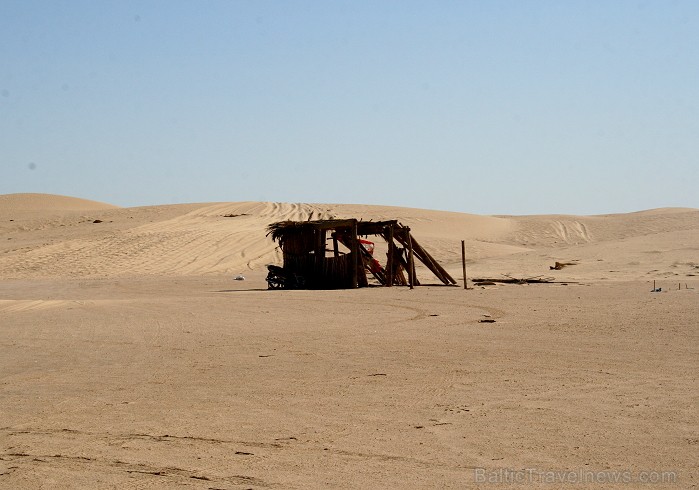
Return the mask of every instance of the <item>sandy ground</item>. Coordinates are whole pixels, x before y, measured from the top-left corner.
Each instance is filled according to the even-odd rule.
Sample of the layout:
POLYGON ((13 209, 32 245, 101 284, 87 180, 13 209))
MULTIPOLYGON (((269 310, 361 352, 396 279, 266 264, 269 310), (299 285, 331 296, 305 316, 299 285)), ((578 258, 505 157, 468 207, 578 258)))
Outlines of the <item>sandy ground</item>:
MULTIPOLYGON (((568 216, 491 217, 391 207, 265 203, 221 203, 125 208, 60 196, 0 195, 0 488, 444 488, 560 488, 582 477, 588 482, 572 488, 593 487, 603 479, 622 479, 604 488, 648 488, 643 479, 665 479, 651 488, 696 488, 699 483, 699 382, 699 210, 667 209, 620 215, 584 217, 568 216), (470 275, 552 276, 568 285, 499 285, 465 291, 455 287, 383 288, 337 291, 266 291, 264 264, 279 261, 278 252, 264 234, 265 224, 282 219, 330 217, 395 218, 411 226, 417 239, 460 280, 460 239, 466 240, 470 275), (556 260, 577 263, 558 271, 548 270, 556 260), (654 279, 663 292, 650 293, 654 279), (232 281, 241 272, 247 281, 232 281)), ((426 270, 418 270, 423 283, 437 283, 426 270)))

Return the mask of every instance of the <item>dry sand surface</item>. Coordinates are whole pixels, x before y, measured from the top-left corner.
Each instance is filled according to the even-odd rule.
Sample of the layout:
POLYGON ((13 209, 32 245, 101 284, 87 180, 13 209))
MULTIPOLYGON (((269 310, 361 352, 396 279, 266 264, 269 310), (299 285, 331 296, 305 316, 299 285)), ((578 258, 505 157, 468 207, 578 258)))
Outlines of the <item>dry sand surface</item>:
MULTIPOLYGON (((474 488, 559 488, 581 476, 589 482, 572 488, 591 487, 602 478, 622 478, 604 488, 643 488, 642 478, 665 478, 650 488, 696 488, 699 483, 699 385, 699 209, 663 209, 621 215, 496 217, 381 206, 235 202, 124 208, 74 198, 36 194, 0 195, 0 488, 474 488), (456 287, 381 288, 335 291, 266 291, 265 263, 280 263, 280 255, 264 230, 271 221, 328 218, 396 219, 410 226, 419 242, 457 278, 461 280, 460 241, 465 239, 470 276, 551 276, 561 283, 538 285, 494 285, 466 291, 456 287), (556 261, 576 264, 550 271, 556 261), (650 293, 654 279, 663 292, 650 293), (525 478, 518 485, 507 478, 525 478)), ((438 283, 425 268, 417 276, 426 284, 438 283)))

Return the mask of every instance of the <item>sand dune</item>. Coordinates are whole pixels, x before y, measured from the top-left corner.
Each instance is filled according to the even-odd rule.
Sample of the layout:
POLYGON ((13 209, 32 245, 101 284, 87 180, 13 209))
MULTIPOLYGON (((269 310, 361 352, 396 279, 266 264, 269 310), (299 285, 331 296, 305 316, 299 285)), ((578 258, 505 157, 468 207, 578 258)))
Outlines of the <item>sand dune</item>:
POLYGON ((117 208, 117 206, 105 203, 72 197, 49 194, 27 193, 12 194, 0 195, 0 212, 34 211, 49 212, 74 211, 96 210, 117 208))
POLYGON ((518 224, 518 230, 511 238, 516 242, 536 246, 556 246, 609 241, 653 235, 663 233, 696 229, 699 221, 699 211, 695 209, 679 208, 668 208, 660 210, 652 210, 634 213, 598 216, 572 216, 558 215, 511 217, 518 224))
MULTIPOLYGON (((507 253, 520 249, 507 244, 500 244, 495 241, 511 229, 511 224, 505 219, 452 213, 373 206, 358 206, 244 202, 173 206, 160 216, 153 216, 161 207, 127 208, 77 217, 70 215, 74 221, 49 219, 25 227, 21 219, 14 221, 12 227, 5 226, 12 239, 0 261, 0 275, 7 277, 100 276, 151 274, 217 274, 256 269, 280 259, 274 244, 266 235, 266 226, 275 221, 321 219, 333 217, 360 217, 365 220, 398 219, 412 227, 437 254, 453 255, 457 251, 453 235, 469 238, 471 252, 481 255, 507 253), (34 240, 38 232, 45 237, 62 228, 66 231, 53 237, 50 243, 33 246, 17 247, 25 239, 34 240)), ((5 215, 13 214, 11 208, 5 215)))
MULTIPOLYGON (((384 206, 258 202, 207 203, 121 208, 67 197, 23 194, 0 197, 0 487, 5 488, 402 488, 478 488, 475 471, 532 469, 561 472, 629 472, 630 484, 605 483, 605 488, 634 488, 644 471, 665 471, 673 479, 653 488, 691 488, 697 485, 697 376, 699 353, 699 209, 665 209, 605 216, 485 216, 384 206), (461 239, 466 240, 470 276, 554 276, 560 283, 533 286, 497 285, 470 289, 436 286, 328 291, 267 291, 264 264, 282 261, 264 229, 271 221, 329 218, 396 219, 411 227, 416 238, 459 280, 461 239), (576 264, 550 271, 556 261, 576 264), (247 280, 234 282, 232 275, 242 272, 247 280), (654 279, 663 292, 650 293, 654 279)), ((552 484, 532 479, 521 488, 552 488, 552 484)), ((423 284, 435 283, 426 269, 417 270, 423 284)))
MULTIPOLYGON (((640 278, 651 270, 653 250, 662 251, 671 262, 663 265, 663 274, 680 273, 670 267, 676 263, 690 264, 679 270, 693 275, 692 264, 699 264, 699 211, 690 209, 666 209, 619 215, 593 216, 549 216, 495 217, 385 206, 254 202, 200 204, 130 208, 118 208, 73 198, 24 194, 0 197, 0 215, 4 218, 0 228, 4 238, 0 244, 0 277, 11 278, 43 277, 110 277, 130 275, 186 275, 229 274, 262 269, 266 263, 280 263, 279 251, 266 235, 265 226, 276 221, 358 217, 365 220, 397 219, 412 228, 419 241, 456 276, 460 270, 460 239, 466 241, 469 264, 477 274, 519 273, 534 274, 547 272, 547 264, 559 259, 580 260, 580 265, 558 275, 572 279, 609 277, 620 278, 618 271, 624 271, 624 278, 640 278), (29 219, 15 213, 20 208, 35 211, 29 219), (37 210, 43 210, 45 217, 37 216, 37 210), (55 216, 63 208, 63 217, 55 216)), ((421 269, 417 273, 429 281, 429 274, 421 269)))

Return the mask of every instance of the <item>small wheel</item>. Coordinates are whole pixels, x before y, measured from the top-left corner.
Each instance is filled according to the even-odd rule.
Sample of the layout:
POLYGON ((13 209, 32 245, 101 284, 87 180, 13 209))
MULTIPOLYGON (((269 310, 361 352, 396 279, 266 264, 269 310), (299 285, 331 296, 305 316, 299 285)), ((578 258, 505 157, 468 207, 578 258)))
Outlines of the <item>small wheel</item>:
POLYGON ((275 277, 267 277, 268 289, 283 289, 284 287, 284 283, 278 277, 274 276, 275 277))

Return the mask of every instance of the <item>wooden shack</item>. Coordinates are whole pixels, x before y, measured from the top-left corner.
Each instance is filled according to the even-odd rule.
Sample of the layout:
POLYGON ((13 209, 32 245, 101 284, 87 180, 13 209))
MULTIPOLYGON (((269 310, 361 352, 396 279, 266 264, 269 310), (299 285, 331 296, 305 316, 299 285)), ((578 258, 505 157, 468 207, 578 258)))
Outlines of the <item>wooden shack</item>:
POLYGON ((302 277, 306 289, 335 289, 365 287, 369 285, 367 274, 371 275, 383 286, 414 286, 419 284, 415 274, 415 259, 420 260, 445 286, 457 283, 412 236, 409 228, 394 220, 373 222, 354 219, 334 219, 302 222, 294 221, 284 221, 271 224, 268 228, 268 235, 279 244, 283 255, 283 268, 285 272, 302 277), (377 236, 385 240, 388 247, 384 263, 374 256, 373 243, 365 238, 377 236))

